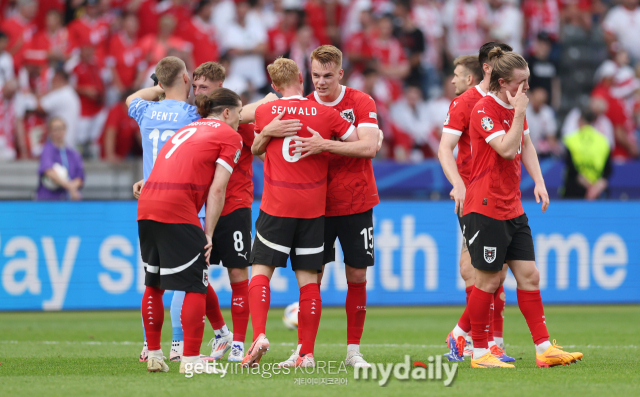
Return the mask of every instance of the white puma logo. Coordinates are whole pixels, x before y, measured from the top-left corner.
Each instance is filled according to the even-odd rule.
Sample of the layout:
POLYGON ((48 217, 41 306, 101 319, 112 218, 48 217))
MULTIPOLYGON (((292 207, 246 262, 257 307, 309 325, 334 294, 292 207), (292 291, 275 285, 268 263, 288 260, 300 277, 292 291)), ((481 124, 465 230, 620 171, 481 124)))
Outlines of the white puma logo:
POLYGON ((510 125, 509 121, 505 120, 503 120, 505 124, 507 124, 509 127, 510 129, 510 125))
POLYGON ((369 251, 367 251, 367 254, 371 255, 372 259, 373 257, 373 253, 369 251))
POLYGON ((484 110, 484 107, 482 111, 478 110, 478 113, 485 113, 486 114, 484 110))
POLYGON ((244 254, 238 253, 238 256, 243 257, 246 261, 247 259, 247 253, 244 254))
POLYGON ((452 102, 454 103, 454 109, 456 105, 457 107, 457 102, 456 101, 452 102))
POLYGON ((239 303, 235 302, 233 302, 233 305, 237 305, 238 306, 243 307, 243 304, 244 302, 239 303))

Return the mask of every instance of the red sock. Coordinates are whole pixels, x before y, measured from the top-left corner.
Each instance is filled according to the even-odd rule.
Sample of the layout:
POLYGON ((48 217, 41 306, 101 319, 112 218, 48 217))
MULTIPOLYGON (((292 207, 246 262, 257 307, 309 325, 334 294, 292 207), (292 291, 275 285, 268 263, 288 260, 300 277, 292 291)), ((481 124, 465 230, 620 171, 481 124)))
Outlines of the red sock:
POLYGON ((161 289, 147 286, 143 295, 141 306, 141 310, 146 337, 148 346, 148 350, 161 350, 161 334, 164 318, 164 308, 162 298, 165 291, 161 289))
POLYGON ((366 303, 367 299, 366 284, 366 280, 362 283, 354 283, 348 282, 348 288, 345 307, 347 318, 347 344, 355 344, 359 345, 363 331, 366 315, 366 303))
POLYGON ((300 306, 298 322, 298 330, 299 336, 302 341, 302 346, 300 352, 301 357, 309 353, 313 354, 315 343, 320 321, 322 309, 322 305, 320 291, 319 287, 317 283, 310 283, 300 288, 300 295, 299 302, 300 306))
POLYGON ((493 333, 493 325, 494 311, 495 313, 494 306, 494 298, 492 293, 491 296, 491 301, 489 317, 489 331, 487 334, 487 338, 488 342, 494 342, 493 333))
POLYGON ((270 293, 269 278, 264 275, 259 275, 252 277, 248 291, 248 297, 253 333, 253 339, 254 341, 260 334, 265 333, 268 311, 270 306, 270 293))
POLYGON ((474 286, 470 286, 465 289, 466 295, 467 306, 466 306, 464 311, 458 322, 458 326, 464 331, 468 333, 471 331, 471 325, 468 310, 468 306, 470 295, 474 288, 474 286))
POLYGON ((524 291, 517 288, 517 297, 519 307, 529 327, 533 340, 536 345, 548 341, 549 337, 545 321, 544 311, 541 296, 539 290, 533 291, 524 291))
POLYGON ((504 287, 501 285, 498 290, 494 294, 494 313, 492 325, 493 325, 493 337, 503 337, 503 326, 504 316, 505 298, 504 287))
MULTIPOLYGON (((302 338, 301 333, 298 328, 298 345, 302 345, 302 338)), ((321 282, 318 282, 318 290, 320 290, 321 284, 321 282)), ((299 314, 300 310, 298 310, 298 317, 299 319, 299 314)))
POLYGON ((468 310, 471 323, 472 335, 474 348, 488 348, 488 341, 487 337, 490 320, 490 309, 493 297, 493 294, 488 293, 477 288, 474 288, 469 299, 468 310))
MULTIPOLYGON (((183 355, 187 357, 199 356, 205 327, 205 316, 208 298, 209 293, 205 294, 201 293, 187 292, 184 299, 181 314, 181 321, 183 329, 184 339, 184 346, 183 355)), ((212 291, 210 284, 208 289, 212 291)))
POLYGON ((222 316, 217 295, 209 283, 206 295, 206 316, 214 330, 222 328, 225 324, 224 318, 222 316))
POLYGON ((232 305, 231 310, 233 326, 233 333, 234 335, 233 340, 239 342, 244 342, 249 318, 248 286, 250 282, 247 280, 235 283, 231 283, 232 293, 232 305))

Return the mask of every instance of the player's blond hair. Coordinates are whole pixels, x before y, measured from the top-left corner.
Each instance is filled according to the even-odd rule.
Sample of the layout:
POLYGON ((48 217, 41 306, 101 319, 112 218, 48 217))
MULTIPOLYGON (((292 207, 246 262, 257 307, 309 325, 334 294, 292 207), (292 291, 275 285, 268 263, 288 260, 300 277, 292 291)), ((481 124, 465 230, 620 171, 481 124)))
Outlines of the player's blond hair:
POLYGON ((271 64, 267 66, 267 70, 273 83, 278 89, 282 89, 298 82, 300 72, 298 66, 293 60, 285 58, 278 58, 271 64))
POLYGON ((491 75, 489 89, 494 92, 499 92, 501 87, 499 80, 502 79, 507 83, 512 81, 513 77, 513 71, 516 69, 526 69, 529 65, 522 56, 514 52, 505 51, 499 47, 495 47, 488 53, 488 60, 493 63, 493 67, 491 75))
POLYGON ((193 73, 193 81, 197 80, 201 78, 204 78, 209 81, 214 82, 224 82, 226 75, 226 71, 224 67, 220 64, 216 62, 205 62, 196 68, 193 73))
POLYGON ((460 56, 454 60, 454 67, 461 66, 465 68, 474 78, 474 82, 477 84, 482 80, 483 76, 483 71, 478 59, 478 55, 464 55, 460 56))
POLYGON ((164 88, 171 87, 174 85, 183 72, 186 72, 186 66, 184 62, 180 58, 173 56, 167 56, 159 61, 155 69, 155 73, 157 78, 159 82, 164 88))
POLYGON ((336 47, 332 45, 322 45, 313 51, 310 56, 311 61, 315 60, 323 66, 328 66, 332 64, 342 69, 342 52, 336 47))

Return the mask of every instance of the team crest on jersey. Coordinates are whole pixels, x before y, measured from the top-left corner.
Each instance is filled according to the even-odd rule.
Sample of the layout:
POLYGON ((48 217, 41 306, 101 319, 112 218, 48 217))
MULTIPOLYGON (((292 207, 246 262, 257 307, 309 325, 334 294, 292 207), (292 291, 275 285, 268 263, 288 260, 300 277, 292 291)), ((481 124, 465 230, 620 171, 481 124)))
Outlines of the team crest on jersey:
POLYGON ((450 119, 450 115, 448 112, 445 120, 444 125, 448 125, 450 119))
POLYGON ((234 163, 236 163, 237 164, 240 158, 241 154, 241 150, 239 148, 235 154, 234 159, 234 163))
POLYGON ((205 287, 208 287, 209 282, 208 277, 208 271, 209 270, 205 269, 203 271, 203 276, 202 281, 205 287))
POLYGON ((493 263, 496 257, 496 247, 490 247, 484 246, 484 258, 487 263, 493 263))
POLYGON ((355 123, 355 117, 353 109, 347 109, 340 112, 342 118, 351 123, 355 123))
POLYGON ((481 119, 481 125, 484 130, 489 131, 493 129, 494 125, 494 124, 491 118, 489 117, 485 117, 481 119))

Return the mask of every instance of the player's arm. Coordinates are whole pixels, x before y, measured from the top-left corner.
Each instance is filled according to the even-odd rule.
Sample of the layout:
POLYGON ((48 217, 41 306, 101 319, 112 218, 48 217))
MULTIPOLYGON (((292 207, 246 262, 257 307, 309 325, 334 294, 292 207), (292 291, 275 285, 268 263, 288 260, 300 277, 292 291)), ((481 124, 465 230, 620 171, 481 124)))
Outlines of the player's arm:
POLYGON ((524 125, 526 109, 528 102, 528 97, 522 92, 524 83, 521 83, 515 96, 513 96, 507 91, 508 102, 515 108, 515 115, 512 124, 508 132, 494 137, 490 136, 486 138, 487 143, 502 157, 509 160, 513 160, 518 152, 522 140, 522 136, 524 129, 524 125))
POLYGON ((325 139, 317 132, 309 127, 306 127, 313 136, 308 138, 296 138, 300 143, 296 143, 291 146, 295 148, 294 153, 304 153, 301 158, 326 151, 332 153, 357 158, 374 158, 378 150, 379 136, 379 129, 371 127, 358 127, 355 134, 349 134, 344 141, 337 141, 325 139))
POLYGON ((453 152, 458 143, 460 136, 452 133, 443 132, 439 146, 438 153, 438 157, 446 177, 452 185, 453 187, 450 193, 450 197, 455 203, 455 209, 456 214, 462 214, 464 201, 466 193, 466 187, 459 173, 455 158, 453 152))
POLYGON ((135 199, 139 199, 141 192, 144 186, 144 180, 140 180, 133 185, 133 195, 135 199))
POLYGON ((221 164, 217 163, 213 181, 210 187, 206 205, 205 226, 205 233, 207 241, 207 245, 205 247, 205 258, 208 265, 211 252, 213 233, 223 208, 225 199, 226 189, 231 173, 226 167, 221 164))
POLYGON ((285 113, 283 112, 279 114, 255 136, 251 149, 253 155, 260 156, 266 152, 266 148, 272 136, 273 137, 283 137, 295 135, 301 128, 303 124, 297 119, 281 120, 285 113))
POLYGON ((255 121, 255 112, 257 108, 261 105, 278 99, 277 95, 273 93, 269 93, 262 99, 256 102, 243 106, 242 111, 242 120, 239 122, 242 124, 250 123, 255 121))
POLYGON ((542 213, 546 212, 549 204, 549 198, 541 170, 536 150, 530 138, 529 134, 526 134, 524 139, 521 156, 522 162, 535 184, 534 191, 534 195, 537 203, 542 202, 542 213))
POLYGON ((159 97, 165 91, 159 85, 151 87, 145 88, 138 91, 127 97, 125 102, 128 108, 134 99, 139 98, 148 101, 152 101, 159 97))

